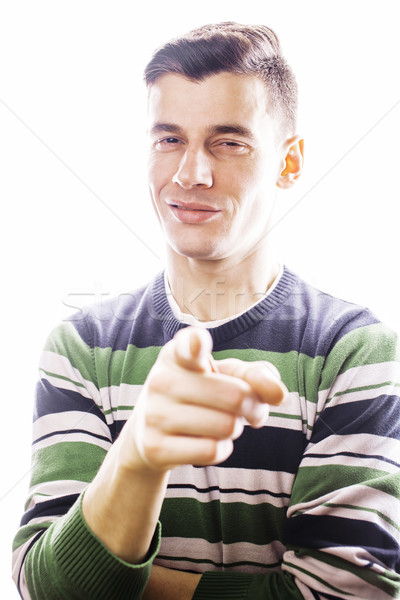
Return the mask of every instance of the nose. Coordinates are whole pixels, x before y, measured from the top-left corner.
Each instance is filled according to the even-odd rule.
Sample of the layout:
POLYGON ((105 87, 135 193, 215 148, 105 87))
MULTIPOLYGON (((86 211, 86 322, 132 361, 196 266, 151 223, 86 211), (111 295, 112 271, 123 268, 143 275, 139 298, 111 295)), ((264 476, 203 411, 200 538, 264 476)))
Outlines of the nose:
POLYGON ((181 160, 177 171, 173 177, 173 182, 176 183, 185 189, 190 189, 194 187, 203 187, 208 188, 212 186, 213 182, 212 172, 210 162, 204 151, 200 149, 187 149, 181 160))

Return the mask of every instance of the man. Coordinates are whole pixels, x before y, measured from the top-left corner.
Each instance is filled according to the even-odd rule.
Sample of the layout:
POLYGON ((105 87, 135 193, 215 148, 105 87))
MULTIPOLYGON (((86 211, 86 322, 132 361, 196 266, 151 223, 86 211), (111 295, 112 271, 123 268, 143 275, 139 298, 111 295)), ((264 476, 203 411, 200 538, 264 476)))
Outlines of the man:
POLYGON ((302 172, 303 141, 296 133, 296 84, 273 32, 264 26, 253 27, 227 23, 203 27, 158 49, 145 71, 149 95, 149 180, 151 197, 167 244, 167 270, 132 295, 76 315, 51 334, 43 354, 35 411, 34 449, 31 494, 14 549, 14 575, 22 597, 36 599, 75 598, 249 599, 395 598, 400 596, 399 534, 400 496, 399 357, 395 337, 367 310, 333 298, 310 287, 274 258, 269 235, 277 187, 290 188, 302 172))

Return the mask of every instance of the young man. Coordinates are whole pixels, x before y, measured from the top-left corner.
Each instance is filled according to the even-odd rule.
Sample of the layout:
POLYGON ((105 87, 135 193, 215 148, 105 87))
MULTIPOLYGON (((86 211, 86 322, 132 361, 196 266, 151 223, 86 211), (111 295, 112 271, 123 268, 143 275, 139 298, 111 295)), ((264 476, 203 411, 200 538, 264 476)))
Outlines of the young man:
POLYGON ((396 338, 369 311, 318 292, 276 261, 268 238, 277 187, 290 188, 302 171, 303 142, 296 132, 296 84, 273 32, 264 26, 248 27, 230 23, 204 27, 165 45, 155 53, 145 72, 149 93, 149 190, 167 245, 167 270, 133 295, 75 316, 50 335, 43 357, 36 404, 31 495, 14 548, 14 575, 22 598, 143 599, 271 599, 394 598, 400 595, 399 533, 400 429, 399 403, 400 367, 396 338))

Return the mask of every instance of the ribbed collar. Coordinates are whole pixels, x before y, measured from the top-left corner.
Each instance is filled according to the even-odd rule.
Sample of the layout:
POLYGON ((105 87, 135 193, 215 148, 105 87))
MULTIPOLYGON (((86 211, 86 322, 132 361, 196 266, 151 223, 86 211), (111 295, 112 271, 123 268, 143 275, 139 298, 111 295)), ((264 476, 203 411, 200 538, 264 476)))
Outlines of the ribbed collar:
MULTIPOLYGON (((298 276, 285 266, 284 267, 283 273, 275 289, 260 302, 246 312, 234 319, 217 327, 208 330, 212 337, 215 348, 219 345, 237 336, 242 334, 263 320, 269 315, 278 307, 282 305, 291 293, 298 280, 298 276)), ((164 328, 168 337, 172 338, 178 330, 187 326, 177 319, 173 313, 166 294, 164 279, 164 272, 160 272, 154 279, 152 285, 152 300, 156 318, 163 321, 164 328)))

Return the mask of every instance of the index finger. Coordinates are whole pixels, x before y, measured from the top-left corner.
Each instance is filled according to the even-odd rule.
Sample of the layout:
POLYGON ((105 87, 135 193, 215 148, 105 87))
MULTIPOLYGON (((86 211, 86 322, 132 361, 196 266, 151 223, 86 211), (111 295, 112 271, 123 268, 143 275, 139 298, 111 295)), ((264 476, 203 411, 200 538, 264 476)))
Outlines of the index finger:
POLYGON ((211 362, 212 338, 208 331, 199 327, 190 326, 178 331, 173 341, 174 347, 174 353, 175 359, 179 366, 192 371, 207 372, 212 371, 211 362))

